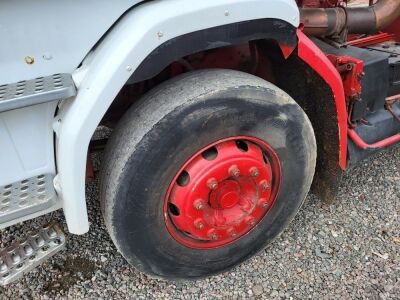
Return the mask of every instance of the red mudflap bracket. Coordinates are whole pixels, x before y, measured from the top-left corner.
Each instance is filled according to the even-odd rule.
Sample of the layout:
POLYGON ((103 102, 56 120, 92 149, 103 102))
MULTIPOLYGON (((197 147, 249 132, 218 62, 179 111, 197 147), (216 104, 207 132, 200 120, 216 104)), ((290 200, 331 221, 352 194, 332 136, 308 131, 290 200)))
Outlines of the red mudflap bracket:
POLYGON ((329 86, 331 88, 336 106, 337 116, 339 131, 339 166, 345 171, 347 163, 347 117, 346 104, 343 84, 342 79, 339 73, 328 58, 326 56, 301 30, 297 30, 298 42, 298 56, 318 73, 329 86))

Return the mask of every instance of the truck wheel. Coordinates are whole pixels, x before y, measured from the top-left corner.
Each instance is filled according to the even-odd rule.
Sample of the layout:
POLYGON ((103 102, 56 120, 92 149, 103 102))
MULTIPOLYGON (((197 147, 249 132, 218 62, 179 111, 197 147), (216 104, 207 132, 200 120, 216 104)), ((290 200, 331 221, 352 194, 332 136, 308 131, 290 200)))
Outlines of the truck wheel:
POLYGON ((316 145, 312 127, 305 113, 288 95, 270 83, 249 74, 227 70, 206 70, 189 73, 173 79, 152 90, 126 112, 113 133, 105 152, 101 183, 101 201, 106 224, 115 245, 130 264, 149 275, 171 279, 204 277, 224 271, 242 262, 264 248, 285 228, 299 209, 310 187, 314 173, 316 157, 316 145))

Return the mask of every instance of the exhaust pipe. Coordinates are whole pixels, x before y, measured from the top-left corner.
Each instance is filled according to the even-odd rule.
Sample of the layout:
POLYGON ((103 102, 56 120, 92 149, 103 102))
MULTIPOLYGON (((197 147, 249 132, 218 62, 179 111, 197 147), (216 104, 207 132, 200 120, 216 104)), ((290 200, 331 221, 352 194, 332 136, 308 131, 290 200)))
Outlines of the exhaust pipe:
POLYGON ((300 17, 301 21, 304 25, 304 33, 308 35, 321 37, 326 36, 332 36, 340 34, 344 29, 348 29, 348 33, 359 34, 363 34, 374 33, 387 27, 400 17, 400 0, 380 0, 374 5, 367 7, 339 7, 322 9, 324 8, 302 8, 300 12, 300 17))

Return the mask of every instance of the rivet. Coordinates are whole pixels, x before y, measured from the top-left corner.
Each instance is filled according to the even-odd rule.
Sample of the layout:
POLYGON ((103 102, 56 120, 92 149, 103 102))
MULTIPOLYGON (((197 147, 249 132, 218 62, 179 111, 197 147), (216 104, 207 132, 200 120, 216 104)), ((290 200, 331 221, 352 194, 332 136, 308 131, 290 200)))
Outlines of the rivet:
POLYGON ((26 56, 25 58, 25 62, 28 64, 33 64, 34 62, 34 58, 30 56, 26 56))
POLYGON ((233 177, 239 177, 240 173, 240 171, 236 165, 232 165, 229 169, 229 174, 233 177))
POLYGON ((159 31, 157 33, 157 37, 160 38, 162 38, 164 36, 163 32, 159 31))
POLYGON ((132 67, 131 66, 127 66, 126 69, 129 73, 130 72, 132 71, 132 67))
POLYGON ((229 11, 225 11, 224 14, 225 16, 229 16, 230 15, 229 11))

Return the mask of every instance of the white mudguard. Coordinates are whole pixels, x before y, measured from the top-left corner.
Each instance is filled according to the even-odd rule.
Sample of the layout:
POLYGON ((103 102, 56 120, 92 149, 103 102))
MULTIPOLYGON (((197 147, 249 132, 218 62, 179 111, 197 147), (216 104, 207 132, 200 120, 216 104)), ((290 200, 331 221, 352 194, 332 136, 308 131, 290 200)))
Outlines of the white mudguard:
POLYGON ((195 31, 227 24, 257 19, 270 18, 281 19, 297 27, 299 22, 299 13, 295 0, 215 0, 209 1, 187 0, 164 0, 148 2, 130 10, 110 31, 93 52, 86 59, 73 76, 79 89, 76 98, 62 105, 58 114, 57 141, 57 157, 58 175, 56 179, 56 186, 63 199, 63 206, 70 233, 82 234, 88 231, 89 227, 85 199, 85 175, 87 151, 90 140, 97 126, 119 91, 142 61, 158 46, 175 37, 195 31))

